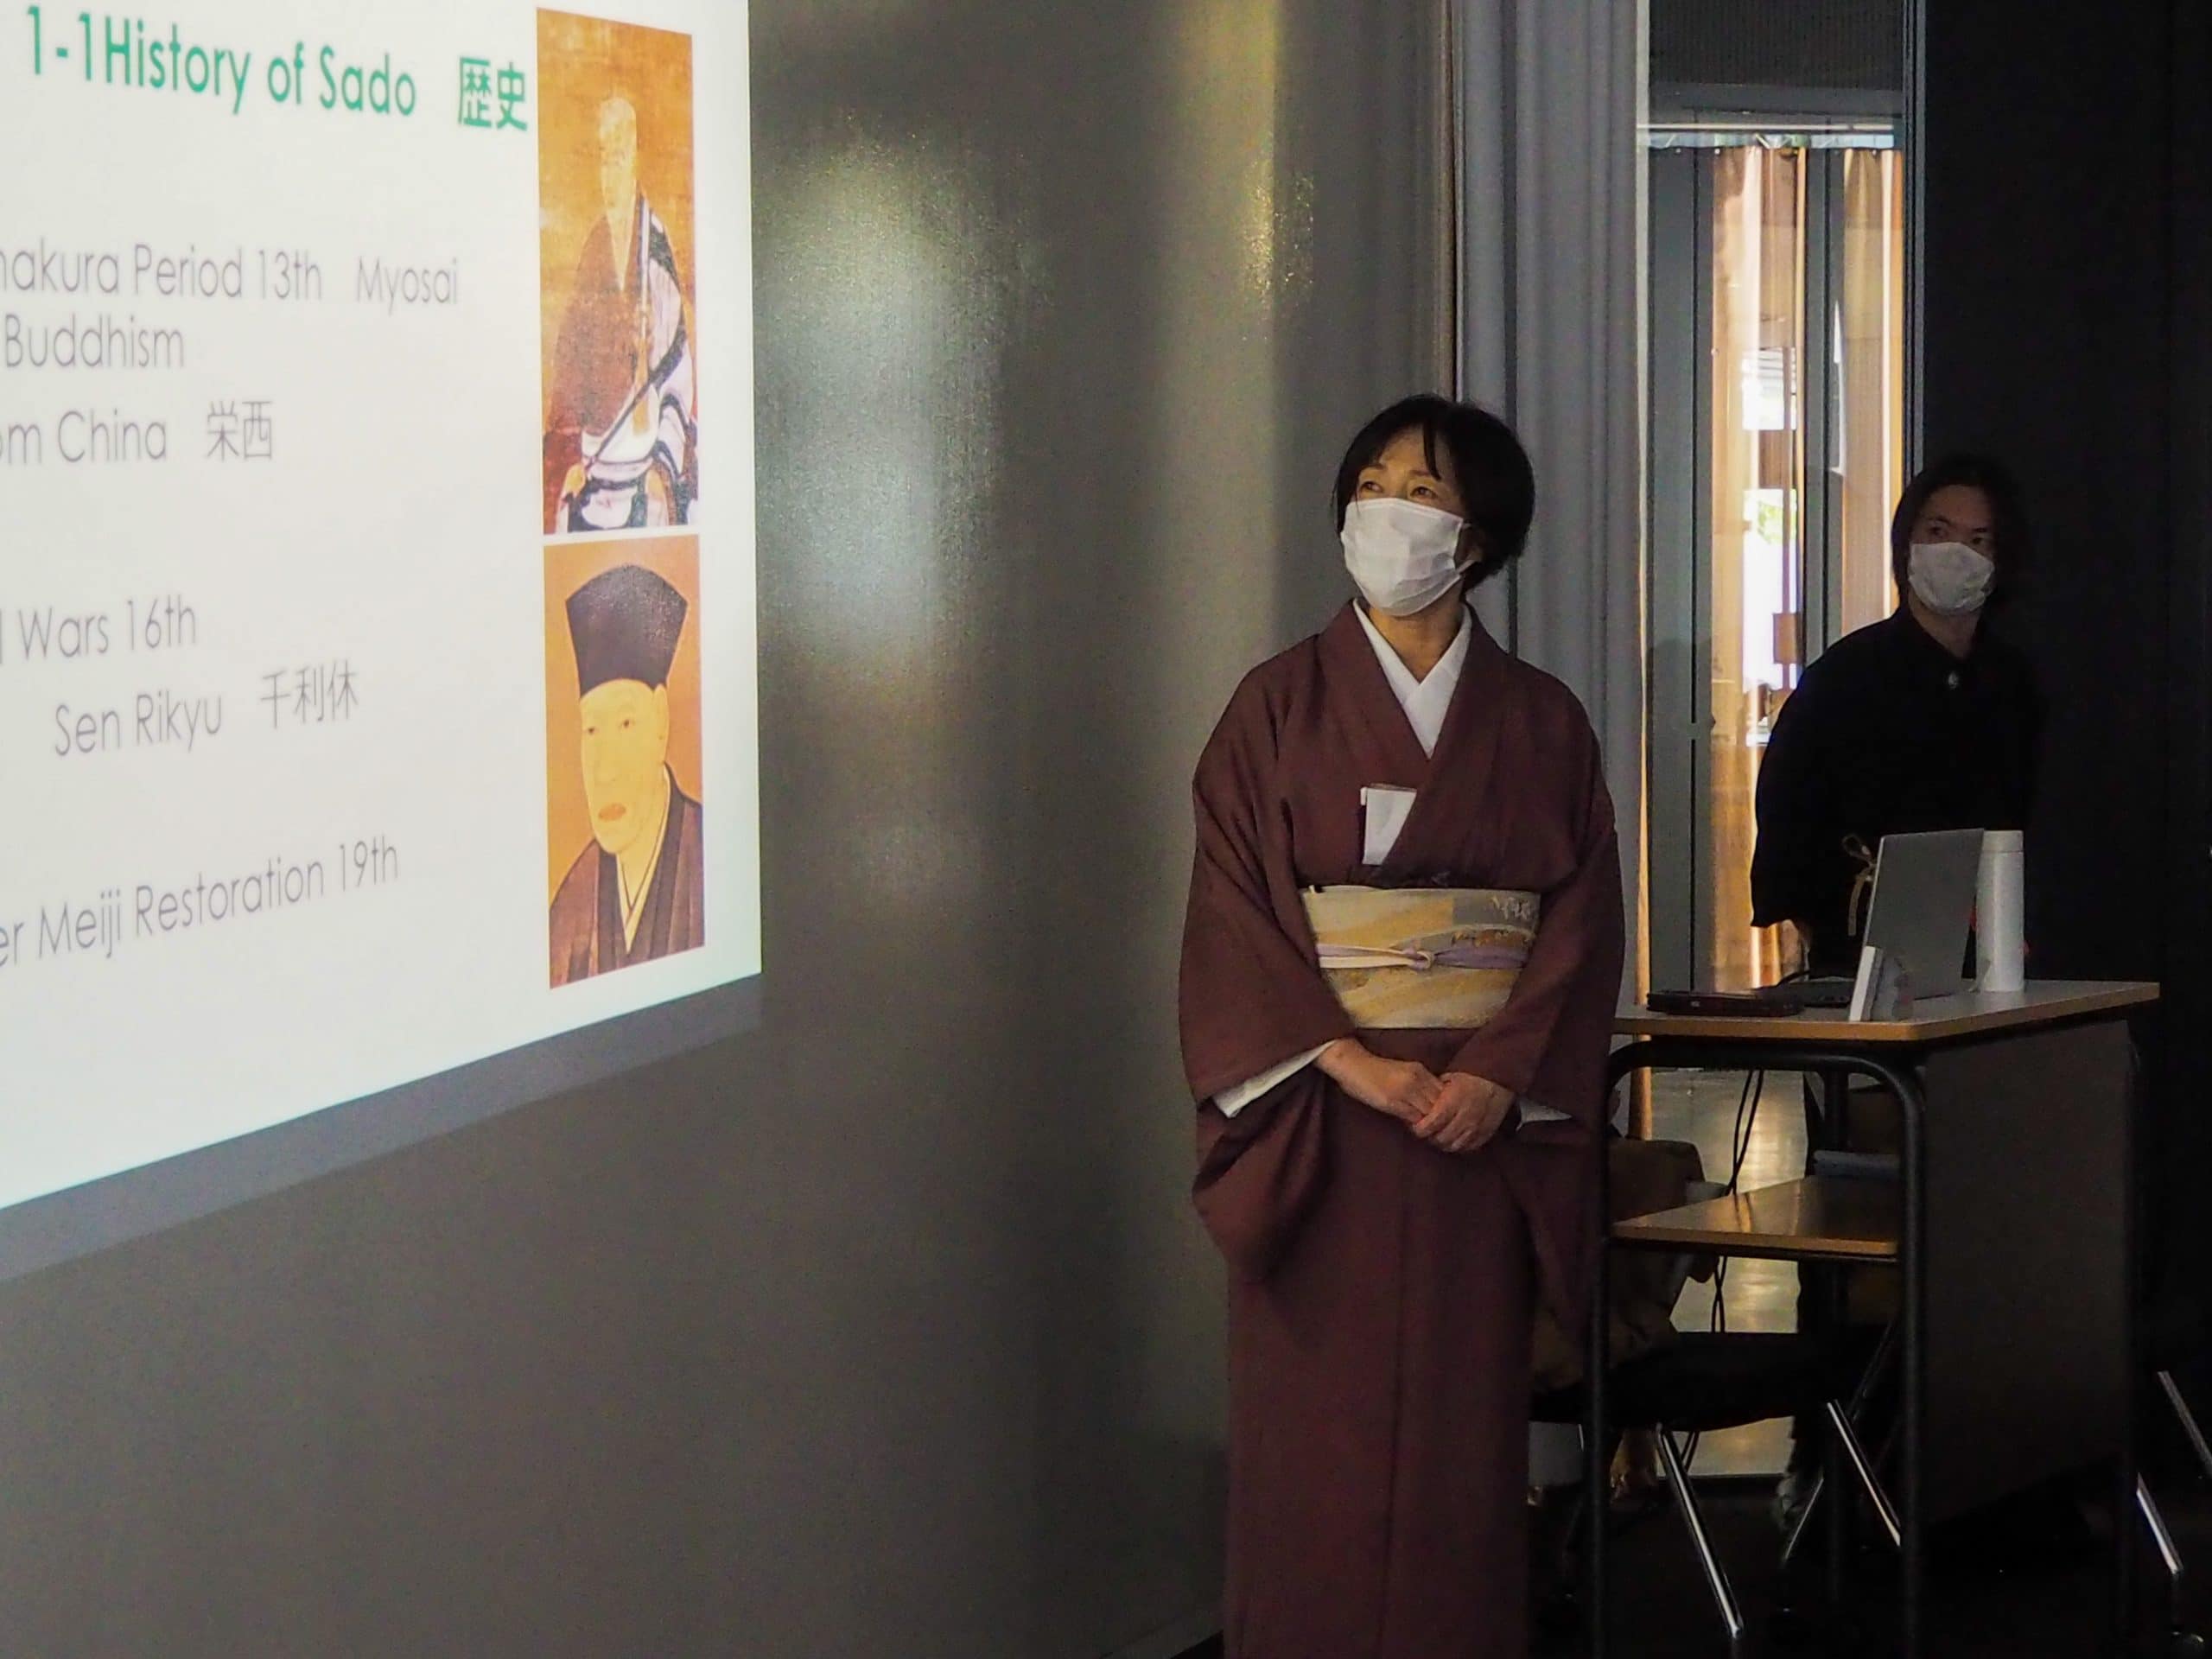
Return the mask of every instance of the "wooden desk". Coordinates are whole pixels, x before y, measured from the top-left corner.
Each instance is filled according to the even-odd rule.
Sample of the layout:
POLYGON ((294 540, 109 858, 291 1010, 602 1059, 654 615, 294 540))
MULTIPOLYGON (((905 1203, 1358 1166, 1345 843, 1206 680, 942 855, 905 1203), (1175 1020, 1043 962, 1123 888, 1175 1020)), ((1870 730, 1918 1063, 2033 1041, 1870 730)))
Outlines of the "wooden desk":
POLYGON ((1870 1179, 1808 1177, 1617 1222, 1611 1232, 1616 1248, 1716 1249, 1731 1257, 1851 1263, 1896 1262, 1901 1255, 1900 1198, 1893 1183, 1870 1179))
MULTIPOLYGON (((1815 1073, 1840 1086, 1858 1077, 1885 1087, 1899 1103, 1902 1168, 1880 1217, 1878 1184, 1829 1179, 1794 1183, 1616 1228, 1612 1246, 1681 1248, 1694 1221, 1739 1233, 1750 1253, 1817 1262, 1895 1259, 1900 1270, 1903 1649, 1922 1651, 1926 1529, 1931 1520, 2049 1477, 2109 1459, 2115 1471, 2115 1622, 2125 1631, 2133 1617, 2132 1152, 2134 1109, 2129 1015, 2158 1001, 2155 985, 2043 982, 2018 995, 1926 1000, 1904 1020, 1856 1023, 1827 1010, 1783 1018, 1672 1017, 1635 1007, 1619 1014, 1608 1082, 1657 1069, 1815 1073)), ((1604 1253, 1588 1341, 1590 1491, 1604 1491, 1605 1307, 1604 1253)), ((1592 1654, 1606 1653, 1605 1528, 1590 1529, 1592 1654)))
POLYGON ((1860 1046, 1910 1046, 1955 1041, 2125 1012, 2158 1002, 2161 993, 2156 985, 2131 982, 2037 982, 2016 994, 1986 995, 1975 994, 1923 1001, 1906 1019, 1891 1021, 1851 1022, 1840 1010, 1815 1010, 1786 1017, 1674 1016, 1633 1006, 1617 1014, 1614 1028, 1617 1036, 1769 1044, 1797 1043, 1860 1046))

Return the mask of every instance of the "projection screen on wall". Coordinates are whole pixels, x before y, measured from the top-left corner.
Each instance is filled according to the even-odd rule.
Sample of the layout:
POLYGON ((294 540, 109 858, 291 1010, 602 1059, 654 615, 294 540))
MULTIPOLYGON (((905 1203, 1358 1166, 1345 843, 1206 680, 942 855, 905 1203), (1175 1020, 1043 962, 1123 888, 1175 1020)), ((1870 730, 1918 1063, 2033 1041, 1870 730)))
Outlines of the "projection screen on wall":
POLYGON ((0 37, 0 129, 13 162, 0 211, 0 1274, 22 1271, 725 1034, 745 1022, 761 967, 756 765, 749 169, 746 6, 721 0, 643 0, 589 15, 491 0, 387 0, 372 7, 212 0, 161 14, 27 7, 0 37))

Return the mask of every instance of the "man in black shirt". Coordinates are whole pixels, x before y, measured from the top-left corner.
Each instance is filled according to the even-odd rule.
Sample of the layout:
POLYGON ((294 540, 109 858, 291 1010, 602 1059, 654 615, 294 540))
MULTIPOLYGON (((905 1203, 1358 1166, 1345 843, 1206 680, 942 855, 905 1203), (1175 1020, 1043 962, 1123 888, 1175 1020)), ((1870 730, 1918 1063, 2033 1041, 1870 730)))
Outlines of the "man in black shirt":
MULTIPOLYGON (((1757 791, 1758 840, 1751 874, 1755 925, 1794 924, 1813 974, 1848 976, 1855 971, 1874 855, 1886 835, 1944 830, 2024 829, 2031 800, 2041 707, 2025 658, 1981 626, 1989 604, 2017 574, 2028 549, 2015 488, 2004 467, 1986 457, 1955 456, 1927 469, 1908 486, 1891 523, 1892 569, 1903 602, 1891 619, 1853 632, 1811 665, 1778 715, 1761 768, 1757 791)), ((1819 1143, 1896 1151, 1896 1105, 1885 1096, 1853 1097, 1842 1122, 1828 1122, 1821 1092, 1807 1078, 1806 1106, 1819 1143)), ((1820 1429, 1802 1420, 1776 1510, 1785 1528, 1804 1501, 1820 1429)), ((1827 1328, 1859 1296, 1808 1274, 1799 1302, 1801 1328, 1827 1328)))
POLYGON ((1960 455, 1928 469, 1907 488, 1892 524, 1893 570, 1904 601, 1893 616, 1842 639, 1809 668, 1779 715, 1760 770, 1757 793, 1758 840, 1751 874, 1755 925, 1794 924, 1815 973, 1853 973, 1864 917, 1865 876, 1884 836, 1966 829, 2023 830, 2031 801, 2041 708, 2024 658, 1981 628, 1984 613, 2025 551, 2015 492, 2002 467, 1988 459, 1960 455))

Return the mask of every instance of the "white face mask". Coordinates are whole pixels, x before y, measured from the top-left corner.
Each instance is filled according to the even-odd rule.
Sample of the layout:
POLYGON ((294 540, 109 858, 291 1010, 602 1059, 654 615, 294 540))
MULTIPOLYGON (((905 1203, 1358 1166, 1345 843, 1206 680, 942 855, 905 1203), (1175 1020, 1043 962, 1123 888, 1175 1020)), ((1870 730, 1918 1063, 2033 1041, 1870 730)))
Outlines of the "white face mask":
POLYGON ((1987 603, 1996 575, 1994 564, 1987 556, 1959 542, 1913 545, 1910 551, 1908 572, 1911 590, 1931 613, 1944 616, 1961 616, 1980 612, 1987 603))
POLYGON ((1465 521, 1448 512, 1399 498, 1357 500, 1347 508, 1341 534, 1347 571, 1372 610, 1397 617, 1421 612, 1443 597, 1460 577, 1458 551, 1465 521))

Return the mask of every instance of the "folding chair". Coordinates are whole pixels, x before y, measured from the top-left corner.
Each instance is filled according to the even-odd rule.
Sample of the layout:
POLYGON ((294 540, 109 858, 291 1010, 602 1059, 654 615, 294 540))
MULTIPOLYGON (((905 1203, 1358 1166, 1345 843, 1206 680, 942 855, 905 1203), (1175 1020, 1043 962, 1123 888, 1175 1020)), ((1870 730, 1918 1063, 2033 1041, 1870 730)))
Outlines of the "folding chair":
MULTIPOLYGON (((1690 1332, 1667 1345, 1611 1368, 1607 1382, 1607 1422, 1611 1431, 1646 1430, 1655 1434, 1675 1501, 1732 1646, 1741 1641, 1747 1627, 1732 1581, 1714 1548, 1705 1514, 1689 1476, 1681 1438, 1809 1413, 1825 1414, 1879 1512, 1894 1516, 1841 1402, 1863 1369, 1863 1347, 1848 1338, 1790 1333, 1690 1332)), ((1577 1424, 1585 1421, 1585 1392, 1580 1386, 1541 1396, 1531 1412, 1536 1421, 1577 1424)))

